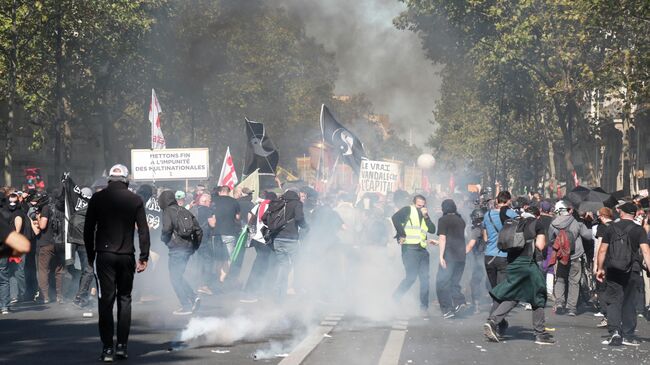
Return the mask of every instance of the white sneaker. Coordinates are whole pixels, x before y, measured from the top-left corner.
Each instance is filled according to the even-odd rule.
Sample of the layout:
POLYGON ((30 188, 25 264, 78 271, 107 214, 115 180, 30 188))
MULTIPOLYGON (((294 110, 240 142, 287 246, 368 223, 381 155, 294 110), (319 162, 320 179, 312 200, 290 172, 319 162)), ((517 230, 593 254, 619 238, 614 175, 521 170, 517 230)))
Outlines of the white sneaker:
POLYGON ((525 310, 528 311, 532 311, 532 305, 530 303, 526 303, 525 306, 525 310))
POLYGON ((173 312, 174 315, 191 315, 193 310, 185 308, 181 307, 173 312))
POLYGON ((593 316, 598 317, 604 317, 604 314, 600 312, 598 312, 593 314, 595 315, 593 316))

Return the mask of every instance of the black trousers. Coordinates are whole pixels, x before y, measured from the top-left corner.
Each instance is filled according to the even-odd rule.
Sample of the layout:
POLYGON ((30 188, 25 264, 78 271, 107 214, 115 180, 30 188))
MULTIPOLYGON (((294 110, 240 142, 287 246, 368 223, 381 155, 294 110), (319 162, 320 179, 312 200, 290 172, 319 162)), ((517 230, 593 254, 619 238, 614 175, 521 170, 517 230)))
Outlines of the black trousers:
MULTIPOLYGON (((486 272, 491 289, 506 279, 507 273, 507 257, 485 256, 485 264, 486 272)), ((490 313, 494 312, 499 305, 499 303, 493 300, 493 304, 490 313)))
POLYGON ((131 295, 135 270, 135 257, 131 255, 117 254, 105 252, 98 252, 96 259, 96 271, 99 283, 99 330, 101 340, 104 346, 113 346, 114 326, 113 307, 117 298, 117 344, 127 344, 130 330, 131 318, 131 295))
POLYGON ((605 301, 607 305, 607 309, 608 329, 610 333, 617 331, 623 336, 633 336, 634 334, 637 322, 637 315, 635 306, 639 283, 643 280, 638 272, 622 273, 615 272, 608 270, 606 277, 606 290, 605 301))
POLYGON ((465 266, 465 261, 447 261, 447 269, 439 267, 436 279, 436 292, 442 313, 444 314, 453 309, 458 305, 466 303, 466 298, 462 293, 460 283, 465 266))

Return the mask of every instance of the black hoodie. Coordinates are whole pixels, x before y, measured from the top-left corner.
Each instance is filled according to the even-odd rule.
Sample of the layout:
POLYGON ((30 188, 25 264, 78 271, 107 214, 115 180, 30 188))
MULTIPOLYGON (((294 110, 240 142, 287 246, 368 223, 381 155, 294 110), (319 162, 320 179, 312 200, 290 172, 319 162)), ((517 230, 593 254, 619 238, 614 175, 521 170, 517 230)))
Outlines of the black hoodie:
MULTIPOLYGON (((170 250, 180 249, 185 250, 194 250, 198 245, 202 239, 202 237, 197 237, 196 246, 191 240, 180 237, 174 232, 175 225, 178 219, 178 213, 179 209, 186 209, 179 206, 175 198, 174 192, 168 190, 161 193, 159 200, 159 205, 163 212, 162 215, 162 224, 161 239, 163 243, 165 243, 170 250)), ((194 225, 199 226, 198 222, 194 217, 194 225)))
POLYGON ((134 231, 137 224, 140 252, 139 260, 148 261, 150 244, 149 230, 145 214, 144 205, 140 197, 128 190, 127 184, 120 182, 110 182, 107 188, 93 195, 88 206, 84 228, 84 239, 88 257, 91 264, 95 261, 95 252, 109 252, 119 254, 134 254, 134 231))
POLYGON ((279 232, 275 238, 296 240, 299 238, 298 227, 306 230, 307 226, 304 218, 303 205, 299 198, 298 194, 294 191, 289 190, 282 195, 282 197, 286 202, 287 225, 279 232))

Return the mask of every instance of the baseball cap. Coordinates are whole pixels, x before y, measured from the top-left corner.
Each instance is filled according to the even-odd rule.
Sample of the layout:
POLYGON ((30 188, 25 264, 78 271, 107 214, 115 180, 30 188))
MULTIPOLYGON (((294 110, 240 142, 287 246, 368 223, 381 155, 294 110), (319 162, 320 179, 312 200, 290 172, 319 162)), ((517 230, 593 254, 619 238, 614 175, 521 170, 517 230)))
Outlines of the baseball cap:
POLYGON ((184 199, 185 197, 185 192, 184 192, 180 190, 179 190, 175 192, 175 199, 184 199))
POLYGON ((109 177, 121 178, 126 179, 128 176, 128 171, 127 167, 121 164, 115 164, 109 171, 109 177))
POLYGON ((636 205, 634 203, 630 202, 626 202, 618 207, 622 212, 629 214, 635 214, 638 209, 636 205))

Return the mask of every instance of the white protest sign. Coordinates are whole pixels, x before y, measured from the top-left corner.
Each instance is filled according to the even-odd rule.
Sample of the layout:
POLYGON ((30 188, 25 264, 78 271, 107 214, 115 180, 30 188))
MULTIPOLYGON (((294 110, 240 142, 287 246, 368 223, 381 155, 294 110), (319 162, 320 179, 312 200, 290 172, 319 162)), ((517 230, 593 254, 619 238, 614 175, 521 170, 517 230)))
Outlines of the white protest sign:
POLYGON ((131 150, 131 171, 133 180, 176 180, 207 179, 209 176, 209 148, 179 148, 177 149, 135 149, 131 150))
POLYGON ((369 192, 386 194, 394 191, 398 188, 397 184, 399 179, 399 165, 396 163, 379 161, 363 160, 361 164, 359 180, 360 188, 360 194, 369 192))

